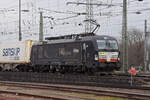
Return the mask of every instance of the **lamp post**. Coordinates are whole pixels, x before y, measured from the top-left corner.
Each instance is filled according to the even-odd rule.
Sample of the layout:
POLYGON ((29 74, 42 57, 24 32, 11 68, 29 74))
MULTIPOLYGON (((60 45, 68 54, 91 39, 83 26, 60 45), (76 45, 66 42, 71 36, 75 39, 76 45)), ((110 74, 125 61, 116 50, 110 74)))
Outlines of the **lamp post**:
POLYGON ((19 0, 19 41, 23 40, 22 39, 21 28, 21 0, 19 0))

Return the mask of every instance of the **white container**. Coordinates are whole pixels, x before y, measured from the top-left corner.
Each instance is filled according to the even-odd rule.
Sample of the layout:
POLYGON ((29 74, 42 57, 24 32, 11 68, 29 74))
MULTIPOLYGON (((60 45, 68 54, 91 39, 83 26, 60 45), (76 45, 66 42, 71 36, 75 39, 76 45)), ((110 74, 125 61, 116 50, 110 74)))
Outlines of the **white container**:
POLYGON ((30 61, 31 48, 34 41, 32 40, 25 40, 27 41, 16 42, 4 43, 0 43, 0 64, 22 64, 29 63, 30 61))

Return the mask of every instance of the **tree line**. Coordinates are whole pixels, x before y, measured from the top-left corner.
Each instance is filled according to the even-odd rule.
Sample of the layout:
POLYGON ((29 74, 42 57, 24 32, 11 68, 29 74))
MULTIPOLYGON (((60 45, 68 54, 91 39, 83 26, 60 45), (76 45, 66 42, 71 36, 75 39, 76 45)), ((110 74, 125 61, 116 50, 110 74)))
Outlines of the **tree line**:
MULTIPOLYGON (((132 66, 133 66, 140 69, 141 71, 144 70, 144 41, 145 37, 143 36, 145 36, 144 32, 140 31, 142 30, 137 29, 133 28, 135 29, 130 29, 128 32, 128 68, 125 69, 127 70, 132 66)), ((120 43, 121 60, 122 63, 122 43, 120 43)), ((150 51, 150 44, 149 42, 148 51, 150 51)), ((149 60, 150 58, 150 52, 149 54, 149 60)))

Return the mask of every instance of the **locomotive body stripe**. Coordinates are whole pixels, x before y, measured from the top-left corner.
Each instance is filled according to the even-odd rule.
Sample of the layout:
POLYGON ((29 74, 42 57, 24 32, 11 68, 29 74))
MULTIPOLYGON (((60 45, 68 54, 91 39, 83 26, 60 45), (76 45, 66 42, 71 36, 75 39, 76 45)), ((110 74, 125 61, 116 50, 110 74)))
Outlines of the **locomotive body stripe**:
POLYGON ((112 59, 109 61, 108 61, 105 59, 99 59, 99 62, 118 62, 118 59, 112 59))
POLYGON ((107 60, 105 59, 99 59, 99 62, 107 62, 107 60))
POLYGON ((118 62, 118 59, 111 59, 110 62, 118 62))

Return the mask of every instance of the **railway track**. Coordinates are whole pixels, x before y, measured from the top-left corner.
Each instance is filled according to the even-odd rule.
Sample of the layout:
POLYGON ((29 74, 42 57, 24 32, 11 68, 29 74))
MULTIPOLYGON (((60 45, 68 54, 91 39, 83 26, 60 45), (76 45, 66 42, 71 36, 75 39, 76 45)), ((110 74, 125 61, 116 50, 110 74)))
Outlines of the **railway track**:
POLYGON ((42 99, 47 100, 66 100, 66 99, 54 97, 46 96, 38 95, 30 93, 26 93, 20 92, 10 91, 0 90, 0 94, 14 95, 19 96, 29 97, 41 99, 44 100, 42 99))
MULTIPOLYGON (((145 91, 138 89, 133 90, 129 91, 128 89, 128 91, 123 89, 117 89, 117 90, 110 88, 102 88, 90 86, 86 87, 88 86, 83 86, 67 85, 45 84, 30 83, 14 82, 8 82, 4 81, 6 82, 0 82, 1 85, 17 87, 29 88, 33 89, 50 90, 60 91, 64 92, 68 92, 82 94, 86 94, 98 96, 106 96, 117 97, 126 99, 131 100, 149 100, 150 98, 150 91, 145 91)), ((32 94, 28 94, 22 93, 17 92, 18 95, 33 96, 40 98, 50 99, 55 100, 66 100, 68 99, 53 97, 46 97, 32 94)), ((12 94, 16 94, 16 92, 12 93, 14 92, 3 91, 0 91, 0 93, 2 92, 7 93, 7 92, 12 94)))

